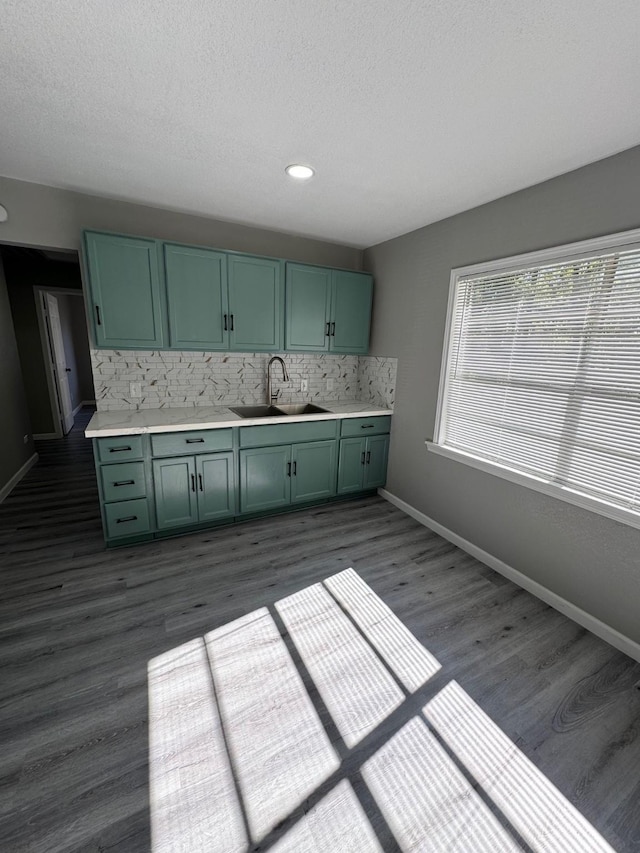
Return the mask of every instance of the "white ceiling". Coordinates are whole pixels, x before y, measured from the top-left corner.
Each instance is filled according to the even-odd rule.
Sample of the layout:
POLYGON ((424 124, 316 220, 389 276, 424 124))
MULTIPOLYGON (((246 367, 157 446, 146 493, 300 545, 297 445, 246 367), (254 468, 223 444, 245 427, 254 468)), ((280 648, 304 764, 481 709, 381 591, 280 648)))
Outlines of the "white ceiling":
POLYGON ((373 244, 633 146, 640 142, 640 1, 629 0, 291 0, 0 0, 0 175, 278 229, 361 247, 373 244), (289 162, 310 163, 318 172, 308 184, 295 183, 283 173, 289 162))

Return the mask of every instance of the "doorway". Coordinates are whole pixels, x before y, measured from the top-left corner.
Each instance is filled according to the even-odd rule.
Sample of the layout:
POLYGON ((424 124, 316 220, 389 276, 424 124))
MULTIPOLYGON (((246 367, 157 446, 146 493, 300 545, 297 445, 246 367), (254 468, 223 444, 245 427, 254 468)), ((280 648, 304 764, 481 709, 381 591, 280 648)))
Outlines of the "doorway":
POLYGON ((90 361, 87 361, 91 391, 87 392, 87 370, 82 370, 82 362, 88 354, 84 349, 86 335, 81 334, 84 329, 84 302, 82 292, 67 289, 47 290, 40 286, 34 286, 34 292, 50 401, 55 437, 66 435, 74 425, 75 416, 82 406, 93 404, 93 388, 90 373, 90 361), (85 399, 88 392, 92 399, 85 399))
POLYGON ((4 245, 0 245, 0 255, 3 264, 32 434, 35 439, 61 438, 69 432, 76 414, 82 406, 95 404, 90 348, 78 253, 74 251, 59 251, 4 245))

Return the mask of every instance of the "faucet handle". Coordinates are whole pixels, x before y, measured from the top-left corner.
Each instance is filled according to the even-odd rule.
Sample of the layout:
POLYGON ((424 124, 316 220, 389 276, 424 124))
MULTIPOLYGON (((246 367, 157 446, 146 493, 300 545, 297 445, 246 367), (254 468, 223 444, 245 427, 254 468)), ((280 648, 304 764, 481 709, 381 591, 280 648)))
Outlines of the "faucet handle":
POLYGON ((277 400, 280 395, 281 391, 282 390, 278 388, 278 389, 274 391, 273 390, 271 394, 272 400, 277 400))

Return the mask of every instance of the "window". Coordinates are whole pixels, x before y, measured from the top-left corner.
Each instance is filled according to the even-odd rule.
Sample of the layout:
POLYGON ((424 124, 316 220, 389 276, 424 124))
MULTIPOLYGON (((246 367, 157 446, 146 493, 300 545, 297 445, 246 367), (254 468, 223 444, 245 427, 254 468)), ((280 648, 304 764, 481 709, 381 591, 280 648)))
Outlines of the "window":
POLYGON ((452 271, 449 311, 435 437, 429 449, 640 527, 640 231, 452 271))

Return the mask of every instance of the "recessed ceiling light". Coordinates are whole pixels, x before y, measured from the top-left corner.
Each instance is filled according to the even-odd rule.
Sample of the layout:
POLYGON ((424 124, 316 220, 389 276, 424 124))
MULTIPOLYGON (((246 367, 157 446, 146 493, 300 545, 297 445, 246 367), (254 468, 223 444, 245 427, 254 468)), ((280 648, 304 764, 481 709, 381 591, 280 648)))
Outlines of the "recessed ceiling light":
POLYGON ((314 174, 314 170, 309 166, 298 164, 292 164, 287 166, 285 170, 288 175, 296 179, 305 180, 311 178, 314 174))

